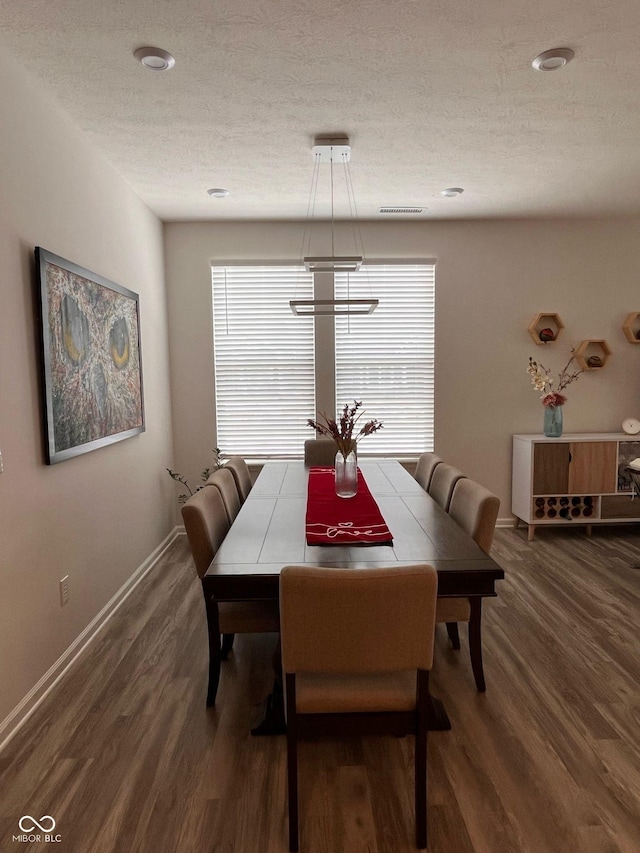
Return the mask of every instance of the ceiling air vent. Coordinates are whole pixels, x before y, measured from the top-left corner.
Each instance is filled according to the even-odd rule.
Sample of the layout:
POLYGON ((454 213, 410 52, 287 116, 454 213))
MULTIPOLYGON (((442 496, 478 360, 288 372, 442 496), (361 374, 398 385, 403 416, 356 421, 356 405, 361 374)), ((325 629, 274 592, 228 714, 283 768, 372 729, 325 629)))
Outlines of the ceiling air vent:
POLYGON ((382 207, 378 210, 380 214, 418 214, 422 213, 426 209, 423 207, 382 207))

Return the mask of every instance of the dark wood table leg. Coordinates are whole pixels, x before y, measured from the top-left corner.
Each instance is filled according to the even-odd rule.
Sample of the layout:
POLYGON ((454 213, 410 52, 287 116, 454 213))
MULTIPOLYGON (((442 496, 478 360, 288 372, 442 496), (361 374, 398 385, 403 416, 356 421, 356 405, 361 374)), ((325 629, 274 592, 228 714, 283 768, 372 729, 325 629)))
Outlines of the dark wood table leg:
POLYGON ((267 696, 264 714, 262 721, 250 731, 253 736, 266 736, 286 734, 286 724, 284 706, 284 695, 281 681, 277 679, 274 684, 273 691, 267 696))
POLYGON ((452 728, 451 723, 442 701, 431 695, 428 719, 428 731, 448 731, 452 728))

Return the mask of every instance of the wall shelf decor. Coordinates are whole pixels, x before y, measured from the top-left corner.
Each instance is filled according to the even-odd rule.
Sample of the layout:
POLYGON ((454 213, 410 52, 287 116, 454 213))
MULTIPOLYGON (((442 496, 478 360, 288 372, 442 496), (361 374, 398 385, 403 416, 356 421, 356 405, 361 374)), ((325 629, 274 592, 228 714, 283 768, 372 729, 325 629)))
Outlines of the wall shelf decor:
POLYGON ((631 312, 626 317, 622 326, 622 330, 628 342, 635 344, 640 344, 640 312, 631 312))
POLYGON ((581 369, 586 371, 599 370, 605 367, 607 361, 611 355, 611 349, 605 340, 599 339, 588 339, 582 341, 577 348, 575 354, 575 358, 581 369))
POLYGON ((538 345, 555 342, 558 338, 564 326, 564 324, 558 313, 539 313, 534 318, 528 327, 529 334, 534 342, 538 345))

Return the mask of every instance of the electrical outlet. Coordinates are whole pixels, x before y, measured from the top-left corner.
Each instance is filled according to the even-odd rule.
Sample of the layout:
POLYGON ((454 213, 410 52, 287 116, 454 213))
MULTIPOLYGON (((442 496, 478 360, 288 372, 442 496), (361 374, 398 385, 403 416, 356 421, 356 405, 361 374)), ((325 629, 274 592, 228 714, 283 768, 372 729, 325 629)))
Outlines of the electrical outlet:
POLYGON ((70 590, 69 577, 68 575, 63 578, 59 581, 60 587, 60 596, 61 606, 63 606, 69 601, 70 595, 70 590))

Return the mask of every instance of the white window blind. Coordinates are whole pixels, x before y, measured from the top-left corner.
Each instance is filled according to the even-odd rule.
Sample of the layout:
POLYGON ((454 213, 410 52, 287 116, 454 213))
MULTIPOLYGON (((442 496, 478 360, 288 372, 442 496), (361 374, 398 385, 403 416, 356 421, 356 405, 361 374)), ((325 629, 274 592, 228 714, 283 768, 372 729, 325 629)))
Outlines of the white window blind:
POLYGON ((431 264, 411 265, 394 264, 363 267, 356 273, 340 273, 335 276, 335 298, 373 297, 379 299, 379 305, 373 314, 365 316, 336 317, 336 401, 338 409, 354 399, 363 401, 366 412, 363 422, 374 417, 384 422, 383 430, 363 440, 362 453, 399 455, 419 453, 433 448, 434 434, 434 332, 435 310, 435 266, 431 264))
POLYGON ((289 306, 290 298, 313 298, 313 276, 297 266, 230 266, 212 268, 216 415, 217 421, 217 443, 223 453, 263 458, 271 456, 301 456, 304 440, 314 435, 305 422, 315 416, 314 319, 295 317, 289 306))

